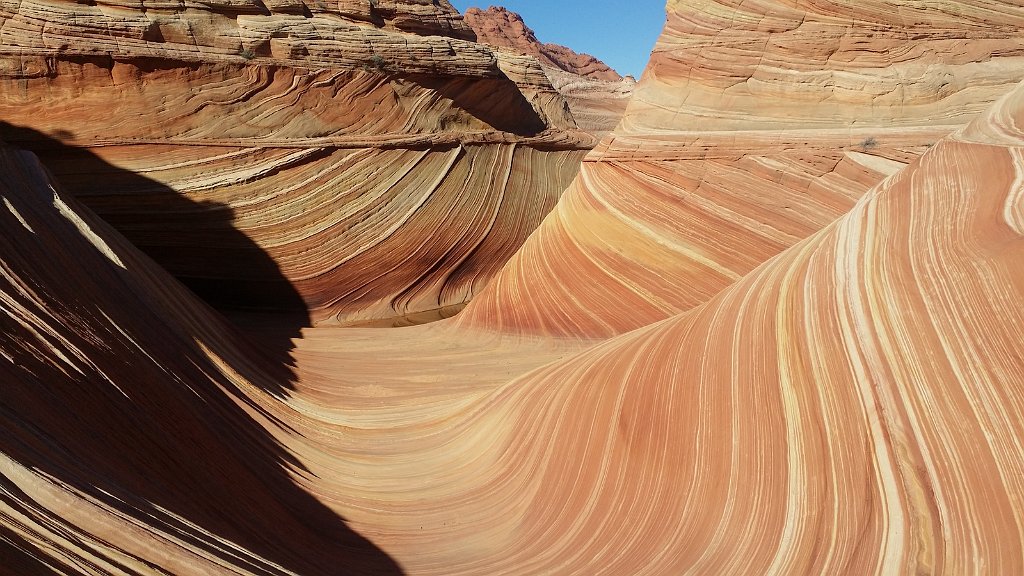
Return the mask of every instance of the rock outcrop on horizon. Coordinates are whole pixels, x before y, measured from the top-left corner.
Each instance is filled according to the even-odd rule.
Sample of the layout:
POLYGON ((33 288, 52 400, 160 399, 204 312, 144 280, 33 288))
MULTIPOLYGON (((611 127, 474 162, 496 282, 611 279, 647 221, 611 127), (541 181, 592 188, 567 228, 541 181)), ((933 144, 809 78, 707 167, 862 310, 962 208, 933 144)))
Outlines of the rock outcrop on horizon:
POLYGON ((635 79, 628 77, 624 78, 604 63, 587 54, 578 54, 566 47, 554 44, 542 44, 518 14, 501 7, 492 6, 485 10, 471 8, 466 11, 465 21, 475 32, 480 42, 518 54, 535 57, 541 64, 553 85, 566 99, 578 126, 593 133, 603 135, 615 127, 621 118, 635 85, 635 79))
POLYGON ((541 43, 532 29, 528 27, 520 15, 503 7, 491 6, 487 9, 469 8, 464 16, 465 22, 474 32, 479 42, 492 46, 506 48, 521 54, 533 56, 543 64, 579 76, 609 82, 616 82, 624 79, 616 71, 595 57, 588 54, 579 54, 567 47, 550 43, 541 43))
MULTIPOLYGON (((418 247, 464 252, 462 229, 488 208, 483 196, 456 193, 427 208, 418 224, 393 214, 382 194, 439 194, 430 177, 469 191, 475 177, 512 196, 535 166, 557 166, 568 178, 586 135, 557 120, 556 91, 536 60, 493 51, 494 62, 525 100, 485 100, 502 75, 408 76, 358 69, 135 63, 144 82, 101 84, 121 60, 63 56, 35 84, 6 75, 4 96, 21 87, 26 110, 4 106, 0 169, 0 573, 418 574, 1018 574, 1024 566, 1024 211, 1024 15, 1012 1, 671 2, 665 29, 621 123, 589 155, 551 212, 505 263, 494 249, 471 251, 497 270, 456 317, 405 328, 345 327, 284 316, 227 320, 168 273, 203 254, 275 280, 273 296, 308 305, 311 293, 346 287, 334 302, 305 312, 367 309, 364 290, 346 291, 349 271, 309 285, 287 254, 345 252, 311 231, 336 225, 323 209, 363 181, 373 193, 353 192, 353 242, 393 229, 418 247), (361 103, 368 93, 406 104, 385 120, 361 103), (543 131, 521 129, 526 107, 546 117, 543 131), (301 112, 311 108, 337 119, 323 125, 301 112), (60 123, 91 110, 70 134, 60 123), (127 103, 103 116, 116 93, 127 103), (190 237, 164 236, 177 228, 193 230, 190 237)), ((393 267, 380 256, 357 267, 389 281, 437 271, 436 260, 409 258, 393 267)), ((365 30, 412 37, 384 14, 365 30)), ((523 223, 534 202, 518 198, 520 210, 492 220, 523 223)), ((460 25, 438 2, 437 20, 460 25)))

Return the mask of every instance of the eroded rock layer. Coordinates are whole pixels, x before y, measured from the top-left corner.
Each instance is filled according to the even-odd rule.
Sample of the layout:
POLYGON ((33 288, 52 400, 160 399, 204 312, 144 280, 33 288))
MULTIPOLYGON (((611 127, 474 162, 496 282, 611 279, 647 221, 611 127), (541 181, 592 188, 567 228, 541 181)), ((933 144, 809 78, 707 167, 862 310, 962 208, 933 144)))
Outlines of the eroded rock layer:
POLYGON ((494 391, 446 426, 445 451, 472 453, 438 471, 429 506, 411 502, 407 506, 469 562, 463 565, 455 555, 430 556, 454 572, 492 571, 675 574, 690 572, 732 574, 1018 572, 1024 567, 1020 544, 1024 359, 1017 327, 1024 318, 1024 204, 1024 84, 979 121, 939 143, 913 164, 870 191, 840 220, 786 250, 699 307, 540 368, 494 391), (468 500, 489 511, 487 539, 502 543, 477 555, 479 536, 444 524, 468 500), (482 443, 480 433, 496 427, 508 436, 482 443), (441 486, 472 486, 445 496, 441 486))
POLYGON ((235 308, 308 313, 313 322, 406 322, 415 315, 446 315, 463 306, 508 258, 553 205, 596 139, 579 129, 565 101, 534 58, 497 52, 468 40, 473 35, 447 2, 360 3, 373 14, 362 19, 356 2, 282 13, 259 4, 149 8, 23 3, 0 8, 0 137, 36 152, 66 187, 164 266, 213 303, 235 308), (169 34, 167 27, 179 27, 189 34, 169 34))
POLYGON ((475 8, 468 9, 465 18, 468 25, 475 31, 480 42, 512 53, 534 57, 539 61, 552 84, 565 99, 579 128, 598 135, 603 135, 613 129, 621 119, 635 83, 632 77, 623 78, 604 63, 589 55, 576 53, 563 46, 540 43, 535 34, 525 23, 520 15, 499 7, 491 7, 486 10, 475 8))
POLYGON ((579 128, 597 135, 602 136, 614 129, 622 118, 636 82, 632 77, 612 82, 587 78, 550 68, 545 68, 548 77, 554 86, 565 99, 579 128))
POLYGON ((272 436, 280 426, 261 405, 284 393, 291 376, 281 361, 288 348, 259 350, 94 214, 63 193, 34 156, 0 145, 0 324, 0 534, 0 574, 82 573, 87 574, 191 573, 333 574, 341 560, 357 574, 399 574, 395 562, 293 483, 290 475, 301 466, 272 436))
POLYGON ((490 288, 463 315, 463 325, 484 325, 525 332, 580 336, 611 336, 692 308, 751 271, 758 264, 818 230, 847 211, 866 190, 905 165, 1001 96, 1024 75, 1024 15, 1013 2, 984 2, 908 5, 899 2, 857 3, 714 2, 670 3, 667 24, 619 127, 585 161, 581 174, 546 221, 490 288))
MULTIPOLYGON (((85 492, 52 458, 76 469, 79 450, 104 452, 92 444, 33 452, 11 447, 11 437, 31 446, 41 432, 58 433, 68 416, 49 416, 40 389, 64 395, 60 366, 99 394, 78 407, 91 415, 107 410, 87 439, 117 432, 110 415, 139 414, 142 397, 163 407, 183 401, 154 396, 153 383, 173 381, 184 398, 236 398, 261 407, 250 415, 295 458, 293 481, 387 552, 410 574, 578 571, 666 574, 695 569, 731 573, 970 571, 980 560, 1000 573, 1022 569, 1015 509, 1020 499, 1021 382, 1024 373, 1015 326, 1023 319, 1021 175, 1024 168, 1024 85, 981 120, 938 143, 921 158, 871 191, 838 221, 780 254, 692 311, 577 352, 582 343, 455 331, 449 322, 397 331, 313 328, 299 343, 296 389, 280 400, 258 390, 272 382, 212 316, 96 220, 45 186, 23 190, 42 173, 11 170, 5 193, 8 250, 25 256, 5 258, 6 370, 15 386, 3 389, 16 435, 6 435, 5 526, 42 548, 21 547, 32 557, 55 563, 43 550, 58 543, 66 561, 114 572, 153 561, 150 538, 160 542, 161 567, 205 557, 211 571, 232 566, 203 545, 168 542, 180 530, 143 524, 129 537, 104 531, 152 509, 85 492), (132 387, 122 342, 153 356, 146 392, 132 387), (92 271, 62 289, 28 290, 17 279, 28 277, 48 287, 70 269, 92 271), (52 241, 75 254, 75 262, 47 264, 52 241), (203 368, 201 372, 160 372, 183 358, 203 368), (41 516, 64 527, 60 532, 35 524, 41 516), (136 309, 135 294, 157 294, 136 309), (179 320, 163 329, 163 309, 179 320), (61 539, 68 529, 88 546, 61 539), (119 276, 126 290, 105 293, 119 276)), ((104 484, 102 488, 131 503, 139 493, 197 526, 187 534, 198 543, 218 536, 245 547, 246 571, 266 574, 265 557, 285 564, 290 554, 260 544, 190 507, 199 496, 177 501, 157 489, 104 484)), ((161 450, 185 450, 169 436, 145 434, 161 450)), ((318 551, 335 559, 369 552, 335 547, 318 551)), ((193 478, 195 466, 182 464, 174 478, 193 478)), ((174 421, 193 428, 213 425, 182 416, 174 421)), ((261 511, 281 496, 257 494, 261 511)), ((321 573, 314 564, 287 564, 304 573, 321 573)), ((117 468, 120 482, 131 482, 133 468, 117 468)), ((250 426, 233 415, 222 430, 250 426)), ((89 466, 108 470, 114 464, 89 457, 89 466)), ((259 461, 267 455, 246 448, 241 456, 259 461)), ((143 429, 166 420, 154 414, 143 429)))
POLYGON ((154 146, 144 152, 137 146, 103 147, 95 156, 122 169, 144 168, 147 176, 163 185, 146 191, 134 188, 130 177, 119 191, 118 174, 110 175, 110 185, 99 191, 69 176, 62 179, 81 187, 80 197, 136 244, 165 264, 166 268, 214 304, 257 309, 284 302, 282 295, 291 287, 300 295, 314 323, 384 321, 465 304, 514 252, 561 195, 560 185, 571 180, 583 152, 553 153, 527 146, 482 143, 418 149, 317 148, 283 149, 154 146), (282 270, 277 277, 256 263, 248 252, 255 247, 282 270), (178 230, 191 227, 196 231, 172 241, 178 230), (131 203, 124 202, 125 189, 131 194, 131 203))

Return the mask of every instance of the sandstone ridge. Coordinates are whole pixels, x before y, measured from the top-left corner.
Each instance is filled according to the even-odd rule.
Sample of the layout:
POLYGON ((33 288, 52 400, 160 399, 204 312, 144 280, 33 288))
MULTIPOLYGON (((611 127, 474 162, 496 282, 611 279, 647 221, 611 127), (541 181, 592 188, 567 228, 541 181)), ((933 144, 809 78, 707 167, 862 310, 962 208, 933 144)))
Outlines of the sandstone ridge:
POLYGON ((608 336, 635 329, 699 305, 779 252, 819 230, 852 208, 868 189, 915 159, 938 141, 979 114, 1020 80, 1024 66, 1024 15, 1005 2, 979 1, 911 9, 898 2, 873 2, 870 7, 845 5, 838 17, 829 4, 772 2, 735 6, 730 2, 707 2, 692 7, 671 3, 665 28, 619 126, 587 157, 579 176, 537 232, 460 320, 534 333, 608 336), (910 13, 916 23, 912 42, 907 40, 903 23, 910 13), (508 306, 508 294, 515 294, 521 306, 508 306))
POLYGON ((465 15, 465 23, 472 28, 480 42, 489 45, 511 49, 519 53, 534 56, 543 64, 580 76, 603 81, 619 81, 623 79, 618 73, 596 58, 588 54, 579 54, 564 46, 548 43, 540 43, 533 30, 528 27, 520 15, 501 7, 492 6, 484 10, 477 8, 469 8, 465 15))
POLYGON ((566 100, 534 58, 496 50, 473 41, 475 36, 447 0, 264 3, 212 2, 186 6, 60 2, 6 4, 0 9, 0 116, 10 124, 0 136, 34 150, 65 187, 210 302, 247 311, 307 313, 311 323, 402 323, 417 315, 447 314, 465 304, 513 253, 551 207, 596 139, 577 124, 566 100), (438 230, 441 243, 421 242, 421 230, 438 230), (97 186, 93 169, 111 173, 103 186, 97 186), (251 265, 268 253, 273 264, 251 265), (295 286, 299 298, 281 298, 295 286))
POLYGON ((580 128, 601 136, 614 128, 622 116, 636 81, 631 77, 622 78, 611 68, 589 55, 576 53, 569 49, 558 45, 540 43, 531 29, 527 27, 520 15, 502 8, 493 6, 485 10, 470 7, 465 16, 466 23, 473 28, 480 42, 514 53, 534 57, 540 62, 552 84, 566 100, 576 122, 580 128))

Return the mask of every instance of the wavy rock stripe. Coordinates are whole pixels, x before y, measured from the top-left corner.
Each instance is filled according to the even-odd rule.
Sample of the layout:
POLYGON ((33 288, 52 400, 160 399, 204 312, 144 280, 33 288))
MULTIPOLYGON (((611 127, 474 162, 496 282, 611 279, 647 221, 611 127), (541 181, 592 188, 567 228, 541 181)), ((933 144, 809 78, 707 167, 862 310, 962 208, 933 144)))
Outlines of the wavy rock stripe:
POLYGON ((1018 7, 1009 2, 941 3, 918 9, 894 3, 709 2, 671 2, 665 30, 620 124, 587 158, 579 176, 554 211, 495 280, 461 316, 460 324, 503 331, 573 337, 607 337, 640 327, 700 304, 765 261, 841 216, 867 189, 915 158, 1011 88, 1024 74, 1024 46, 1018 33, 1024 23, 1018 7))
MULTIPOLYGON (((409 72, 390 74, 374 69, 314 68, 250 63, 246 65, 210 60, 196 63, 138 58, 68 56, 41 59, 38 76, 26 78, 16 73, 0 74, 4 87, 0 110, 6 121, 50 133, 59 132, 68 143, 168 140, 223 143, 243 139, 300 144, 306 139, 333 137, 390 137, 503 131, 530 137, 548 128, 575 129, 569 113, 551 103, 548 109, 535 109, 516 83, 509 79, 426 75, 409 72)), ((547 93, 558 95, 548 84, 547 93)), ((527 84, 534 92, 541 89, 527 84)))
POLYGON ((367 71, 321 70, 211 64, 163 67, 140 61, 82 61, 59 59, 50 64, 54 75, 28 80, 28 91, 13 89, 21 80, 9 79, 0 106, 4 119, 33 129, 18 129, 6 136, 36 149, 62 182, 139 246, 211 301, 258 309, 309 309, 313 321, 354 322, 403 322, 411 315, 449 315, 477 292, 549 211, 594 139, 584 133, 553 128, 532 136, 502 131, 573 124, 565 109, 550 105, 551 114, 538 112, 514 83, 506 80, 385 76, 367 71), (435 243, 422 242, 423 230, 440 230, 435 243), (89 123, 99 109, 109 115, 89 123), (95 185, 101 171, 105 186, 95 185))
MULTIPOLYGON (((530 506, 536 531, 521 534, 527 543, 589 525, 562 542, 561 550, 609 571, 754 573, 1015 572, 1020 570, 1021 389, 1024 373, 1015 326, 1022 316, 1019 275, 1024 264, 1019 224, 1024 90, 1020 89, 968 132, 1004 131, 1000 138, 965 139, 962 134, 939 144, 918 163, 887 181, 827 231, 790 249, 700 309, 604 348, 599 360, 582 359, 523 386, 541 386, 554 381, 575 389, 557 418, 558 432, 537 435, 570 455, 579 430, 604 430, 584 435, 588 445, 605 445, 597 456, 568 465, 556 457, 539 485, 569 477, 595 479, 589 490, 574 482, 565 509, 594 511, 561 523, 553 507, 530 506), (611 539, 619 544, 613 549, 600 546, 611 539), (629 523, 615 512, 628 510, 629 523)), ((544 499, 566 502, 548 489, 544 499)))
POLYGON ((123 6, 116 18, 106 7, 57 2, 10 5, 0 9, 0 137, 35 151, 68 189, 211 303, 247 310, 299 312, 314 322, 385 325, 420 322, 453 314, 480 290, 549 211, 595 138, 579 129, 567 104, 536 60, 437 35, 450 27, 458 38, 473 36, 447 2, 340 3, 328 9, 300 8, 299 13, 256 15, 263 4, 215 3, 164 15, 164 7, 123 6), (272 48, 290 38, 309 48, 308 53, 275 56, 256 46, 243 55, 222 53, 218 43, 166 31, 181 25, 193 35, 242 34, 256 23, 270 31, 272 48), (121 33, 132 22, 151 25, 142 36, 121 33), (344 58, 321 58, 314 45, 339 52, 344 58), (280 27, 306 27, 302 36, 287 36, 280 27), (47 34, 27 33, 39 24, 47 34), (331 35, 340 26, 346 38, 331 35))
POLYGON ((428 149, 324 149, 224 148, 135 144, 94 148, 95 155, 109 166, 109 174, 96 174, 93 153, 79 164, 64 150, 55 151, 57 175, 86 204, 211 302, 266 310, 291 304, 307 308, 314 323, 394 322, 408 316, 463 305, 490 279, 544 217, 573 176, 583 151, 545 151, 515 144, 436 147, 428 149), (252 254, 255 249, 267 254, 281 273, 275 277, 252 254), (292 287, 303 301, 291 303, 278 300, 292 287), (152 182, 148 190, 136 181, 139 174, 152 182), (108 182, 101 190, 93 186, 97 177, 108 182))
POLYGON ((25 155, 4 154, 4 363, 5 442, 3 524, 30 557, 66 569, 108 574, 138 570, 330 573, 339 558, 351 558, 354 573, 387 573, 364 548, 314 538, 338 513, 381 546, 409 573, 612 573, 975 572, 1012 573, 1021 570, 1020 537, 1022 371, 1016 326, 1021 319, 1024 144, 1024 85, 993 111, 869 193, 836 223, 781 253, 710 301, 686 313, 560 359, 580 344, 464 332, 439 324, 401 331, 388 353, 376 331, 309 330, 299 345, 299 387, 282 402, 258 389, 271 383, 264 366, 206 309, 97 219, 46 185, 45 173, 25 155), (301 529, 288 518, 309 518, 309 502, 284 496, 294 481, 334 512, 301 529), (254 481, 249 466, 269 462, 258 436, 265 433, 286 449, 288 465, 270 461, 254 481), (36 393, 41 389, 80 399, 60 404, 100 418, 81 421, 36 393), (194 464, 196 443, 219 464, 212 470, 194 464), (423 371, 395 371, 418 357, 435 358, 423 371), (285 484, 265 484, 281 464, 292 470, 285 484), (119 482, 95 484, 94 469, 106 470, 119 482), (254 505, 266 522, 234 517, 254 505), (136 349, 152 361, 125 364, 136 349), (134 483, 138 467, 150 482, 134 483), (227 486, 209 475, 232 477, 227 486))
POLYGON ((774 254, 827 225, 852 207, 855 200, 873 183, 904 164, 896 160, 823 146, 815 150, 806 146, 796 150, 763 150, 764 154, 741 154, 706 160, 661 160, 655 151, 649 161, 598 160, 585 162, 579 175, 552 214, 458 321, 463 324, 556 335, 606 337, 645 325, 700 304, 774 254))
POLYGON ((891 0, 802 2, 704 0, 697 2, 669 1, 667 24, 619 131, 654 132, 684 130, 710 131, 751 129, 784 131, 794 128, 900 127, 966 123, 1014 86, 1018 79, 1006 69, 1020 69, 1024 43, 1019 34, 1024 18, 1016 3, 975 0, 921 4, 891 0))
MULTIPOLYGON (((308 414, 323 410, 291 438, 312 473, 299 481, 366 531, 415 574, 565 573, 609 574, 914 573, 1014 573, 1024 569, 1020 545, 1024 467, 1024 363, 1017 326, 1024 320, 1024 177, 1024 89, 1023 85, 984 117, 934 146, 923 157, 876 187, 832 225, 787 249, 699 307, 546 365, 502 384, 454 389, 465 401, 424 392, 425 386, 391 384, 372 390, 348 378, 324 376, 327 367, 353 364, 370 340, 358 335, 352 348, 323 333, 298 346, 300 371, 311 384, 287 401, 308 414), (372 437, 385 445, 366 460, 361 449, 372 437)), ((448 351, 463 350, 443 381, 479 373, 466 344, 452 340, 448 351)), ((436 325, 408 335, 424 344, 426 331, 450 328, 436 325)))

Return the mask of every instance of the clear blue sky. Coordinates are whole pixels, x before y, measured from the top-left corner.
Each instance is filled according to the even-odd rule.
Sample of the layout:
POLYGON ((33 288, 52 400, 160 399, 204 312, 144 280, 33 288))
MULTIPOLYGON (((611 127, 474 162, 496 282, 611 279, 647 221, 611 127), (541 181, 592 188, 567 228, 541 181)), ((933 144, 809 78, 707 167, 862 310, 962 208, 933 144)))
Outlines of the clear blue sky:
POLYGON ((502 6, 521 15, 527 26, 533 29, 541 42, 561 44, 579 52, 594 55, 623 75, 630 74, 639 79, 665 21, 665 0, 483 0, 450 0, 463 14, 469 6, 484 9, 491 5, 502 6))

